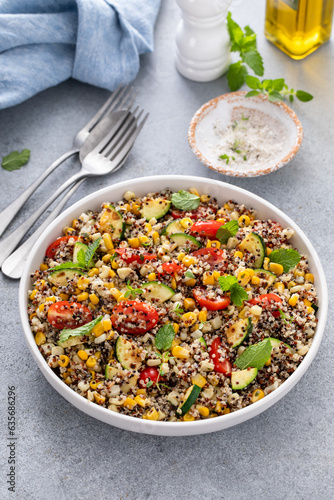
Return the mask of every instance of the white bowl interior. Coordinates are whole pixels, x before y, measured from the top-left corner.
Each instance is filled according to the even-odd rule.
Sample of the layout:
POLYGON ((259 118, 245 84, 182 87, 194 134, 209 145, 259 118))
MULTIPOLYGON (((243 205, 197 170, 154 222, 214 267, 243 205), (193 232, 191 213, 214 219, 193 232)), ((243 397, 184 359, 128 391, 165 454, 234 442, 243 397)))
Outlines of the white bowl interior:
POLYGON ((76 407, 88 414, 106 423, 131 431, 149 434, 173 436, 182 435, 192 435, 211 432, 235 425, 251 418, 268 408, 288 392, 297 382, 308 368, 315 356, 320 344, 326 322, 328 297, 325 277, 321 264, 313 247, 307 238, 294 222, 282 212, 263 199, 243 189, 221 182, 198 177, 186 176, 156 176, 136 179, 109 186, 86 197, 69 208, 55 220, 39 239, 31 252, 21 280, 19 296, 20 314, 26 341, 34 358, 45 377, 57 391, 76 407), (292 227, 296 233, 292 240, 292 244, 297 247, 299 251, 308 255, 311 271, 314 275, 319 298, 318 325, 313 344, 300 366, 280 387, 257 403, 227 415, 207 420, 191 422, 155 422, 131 417, 113 412, 90 402, 76 393, 61 381, 47 364, 38 349, 30 329, 27 314, 28 292, 31 287, 30 274, 38 268, 44 257, 47 246, 61 235, 63 227, 76 218, 84 211, 89 209, 98 210, 103 202, 120 200, 126 190, 133 190, 139 197, 149 192, 156 192, 167 187, 176 190, 195 187, 202 193, 209 193, 221 203, 231 199, 256 209, 259 218, 271 219, 281 223, 283 227, 292 227))

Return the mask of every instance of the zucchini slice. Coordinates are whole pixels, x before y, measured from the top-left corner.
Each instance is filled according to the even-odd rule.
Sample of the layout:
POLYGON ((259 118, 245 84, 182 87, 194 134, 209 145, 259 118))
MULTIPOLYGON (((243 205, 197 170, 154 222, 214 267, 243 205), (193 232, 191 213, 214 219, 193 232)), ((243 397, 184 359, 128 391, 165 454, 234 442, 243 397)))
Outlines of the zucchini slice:
POLYGON ((65 348, 69 348, 80 344, 84 343, 85 339, 85 336, 77 336, 75 337, 71 337, 65 341, 63 342, 58 341, 57 344, 61 347, 65 348))
POLYGON ((177 244, 178 247, 186 247, 190 249, 191 250, 200 248, 202 246, 200 242, 194 237, 190 235, 182 233, 177 233, 170 235, 170 240, 177 244))
POLYGON ((168 286, 158 282, 152 282, 144 283, 141 287, 144 291, 142 295, 145 299, 150 300, 157 300, 162 303, 170 299, 175 293, 172 288, 168 287, 168 286))
POLYGON ((246 368, 248 369, 232 372, 231 377, 231 381, 232 389, 235 390, 239 390, 243 389, 251 383, 256 377, 258 372, 258 368, 246 368))
POLYGON ((246 236, 239 245, 238 248, 243 252, 247 252, 253 256, 254 256, 254 260, 252 259, 248 263, 253 265, 254 268, 261 268, 266 254, 266 246, 261 236, 256 233, 252 232, 246 236))
POLYGON ((163 230, 161 234, 164 235, 170 236, 172 234, 179 233, 183 233, 186 231, 185 230, 178 219, 174 221, 170 222, 163 230))
POLYGON ((194 404, 200 393, 201 389, 202 388, 197 385, 193 385, 186 391, 184 402, 180 409, 181 411, 182 416, 186 414, 190 409, 193 404, 194 404))
POLYGON ((229 344, 232 348, 239 346, 243 341, 247 339, 253 328, 251 318, 245 318, 247 319, 242 319, 230 326, 226 332, 227 339, 229 344))
POLYGON ((276 279, 276 275, 275 275, 269 271, 262 269, 254 269, 254 276, 256 276, 261 279, 261 281, 259 285, 260 286, 267 288, 273 284, 274 283, 276 279))
POLYGON ((141 212, 143 217, 145 217, 147 221, 151 220, 152 218, 159 219, 163 217, 169 210, 171 205, 171 201, 161 198, 157 198, 155 199, 149 199, 144 202, 141 212))
POLYGON ((122 239, 124 233, 125 227, 122 216, 115 208, 113 205, 108 205, 110 206, 104 208, 100 217, 99 224, 101 234, 102 233, 110 233, 112 240, 117 240, 122 239))
MULTIPOLYGON (((81 242, 77 241, 74 246, 73 253, 73 261, 74 263, 78 263, 78 253, 82 250, 83 250, 85 254, 88 249, 88 245, 85 244, 81 242)), ((94 259, 92 258, 89 263, 88 266, 89 267, 94 267, 94 259)))
POLYGON ((59 287, 63 286, 67 286, 69 283, 69 281, 73 280, 76 276, 77 275, 83 275, 85 274, 84 270, 77 269, 73 269, 69 268, 70 269, 60 269, 52 272, 48 277, 48 281, 52 284, 59 287))
POLYGON ((105 369, 105 379, 110 380, 111 380, 116 376, 119 374, 120 370, 115 367, 108 364, 105 369))
POLYGON ((291 346, 278 339, 274 338, 269 338, 272 348, 271 357, 272 355, 275 357, 279 359, 284 355, 280 350, 279 348, 280 344, 283 344, 289 351, 289 353, 293 353, 293 350, 291 346), (273 353, 274 349, 276 349, 275 352, 274 351, 273 353))
POLYGON ((121 364, 124 369, 135 370, 139 370, 142 364, 142 361, 139 355, 139 350, 137 346, 132 342, 127 340, 122 337, 118 337, 115 348, 115 354, 117 359, 121 364))

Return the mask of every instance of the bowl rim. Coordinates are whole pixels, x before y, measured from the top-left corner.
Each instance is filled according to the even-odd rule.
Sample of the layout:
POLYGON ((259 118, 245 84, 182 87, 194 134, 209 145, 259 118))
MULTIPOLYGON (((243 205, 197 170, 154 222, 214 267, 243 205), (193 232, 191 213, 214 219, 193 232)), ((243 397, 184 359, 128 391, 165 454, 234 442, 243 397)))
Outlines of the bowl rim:
POLYGON ((320 345, 325 328, 328 305, 328 293, 325 275, 318 256, 313 246, 301 229, 284 213, 269 202, 245 189, 220 181, 196 176, 182 175, 154 175, 125 181, 106 187, 88 195, 72 205, 56 218, 49 227, 40 237, 30 253, 20 282, 19 295, 19 309, 25 340, 38 366, 50 384, 70 403, 85 413, 104 422, 126 430, 147 434, 170 436, 180 436, 202 434, 221 430, 241 423, 261 413, 271 406, 292 389, 309 367, 315 357, 320 345), (303 361, 292 375, 280 386, 274 391, 256 403, 229 414, 212 419, 190 422, 169 422, 149 421, 111 411, 87 400, 63 383, 60 379, 47 364, 36 344, 29 325, 27 311, 28 298, 27 293, 31 286, 29 270, 44 238, 52 234, 53 230, 60 222, 64 223, 74 213, 80 212, 80 207, 90 202, 97 203, 97 198, 108 194, 114 190, 122 190, 126 191, 140 184, 159 183, 159 189, 167 188, 170 181, 176 182, 179 188, 194 185, 202 186, 205 181, 205 185, 220 186, 231 191, 238 197, 249 196, 264 209, 268 208, 273 211, 286 222, 288 226, 293 228, 301 238, 308 251, 308 257, 319 275, 319 282, 316 286, 322 301, 319 305, 317 330, 312 344, 303 361))
POLYGON ((301 145, 303 138, 303 128, 296 114, 288 105, 281 101, 269 102, 267 96, 263 94, 248 98, 250 102, 251 100, 260 99, 270 105, 272 104, 279 108, 291 118, 296 128, 296 142, 289 152, 280 160, 274 164, 262 169, 254 169, 253 171, 245 172, 235 169, 230 169, 223 165, 217 168, 217 165, 206 158, 197 145, 196 136, 196 129, 201 120, 210 112, 210 108, 214 109, 220 101, 241 97, 243 98, 248 91, 238 91, 220 95, 203 104, 196 112, 191 120, 188 131, 188 142, 193 152, 199 160, 209 168, 221 174, 236 177, 253 177, 266 175, 275 171, 286 165, 297 153, 301 145))

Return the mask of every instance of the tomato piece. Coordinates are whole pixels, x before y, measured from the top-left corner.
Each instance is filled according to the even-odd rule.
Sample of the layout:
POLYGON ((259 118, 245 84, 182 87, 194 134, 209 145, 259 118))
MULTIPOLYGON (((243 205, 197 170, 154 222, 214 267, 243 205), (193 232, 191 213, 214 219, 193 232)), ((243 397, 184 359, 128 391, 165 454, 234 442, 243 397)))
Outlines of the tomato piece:
POLYGON ((210 220, 208 221, 198 221, 193 224, 190 229, 190 234, 194 235, 195 236, 206 236, 206 237, 214 239, 218 230, 225 223, 217 221, 211 220, 210 220))
POLYGON ((220 310, 224 309, 228 307, 230 303, 230 299, 229 297, 216 294, 217 295, 213 298, 207 296, 207 290, 203 288, 194 288, 193 293, 194 297, 201 307, 205 307, 209 310, 213 311, 220 310))
POLYGON ((184 218, 189 216, 191 219, 195 220, 207 217, 208 216, 216 213, 215 209, 211 207, 210 208, 206 208, 202 206, 195 210, 189 211, 184 211, 177 209, 172 209, 171 214, 174 219, 184 218))
POLYGON ((129 264, 133 262, 136 262, 140 264, 143 264, 148 261, 157 259, 157 255, 152 253, 146 252, 140 249, 124 248, 118 248, 114 251, 128 264, 129 264))
POLYGON ((230 376, 232 371, 232 365, 228 358, 223 360, 224 361, 220 361, 220 354, 218 351, 221 346, 221 340, 218 336, 217 338, 215 338, 208 350, 216 372, 222 373, 226 376, 230 376))
POLYGON ((222 250, 210 247, 212 248, 206 248, 197 250, 191 253, 193 256, 203 261, 204 263, 209 264, 212 269, 215 268, 225 271, 228 265, 227 256, 226 251, 222 250))
POLYGON ((282 299, 278 296, 276 294, 270 293, 268 294, 264 294, 257 297, 253 299, 246 301, 251 305, 259 305, 264 309, 273 309, 271 314, 275 317, 280 317, 280 313, 276 307, 274 306, 282 303, 282 299))
POLYGON ((140 374, 138 384, 141 388, 146 388, 148 382, 151 381, 155 384, 158 381, 159 377, 159 372, 157 368, 153 367, 147 367, 143 369, 143 370, 140 374))
POLYGON ((60 237, 52 243, 49 246, 46 251, 46 257, 50 258, 54 258, 55 255, 59 247, 63 242, 66 243, 68 242, 70 238, 75 239, 73 240, 77 241, 79 237, 70 235, 68 236, 60 237))
POLYGON ((171 262, 166 262, 162 264, 163 271, 164 272, 160 274, 171 274, 180 272, 182 270, 182 266, 176 262, 170 261, 171 262))
POLYGON ((59 301, 61 302, 56 302, 51 305, 48 311, 47 318, 52 327, 60 329, 68 328, 69 329, 74 329, 84 325, 92 320, 92 315, 90 309, 86 307, 80 303, 65 301, 59 301))
POLYGON ((123 333, 138 335, 144 334, 158 324, 159 318, 157 311, 149 304, 135 300, 130 300, 128 301, 122 301, 113 308, 111 316, 111 321, 114 328, 123 333))

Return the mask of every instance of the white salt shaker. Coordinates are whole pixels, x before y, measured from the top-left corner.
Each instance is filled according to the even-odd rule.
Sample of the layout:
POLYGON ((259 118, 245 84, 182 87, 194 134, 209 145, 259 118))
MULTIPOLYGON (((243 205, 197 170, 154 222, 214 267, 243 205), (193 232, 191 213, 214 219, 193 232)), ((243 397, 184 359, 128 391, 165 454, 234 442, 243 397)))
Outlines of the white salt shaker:
POLYGON ((217 79, 227 71, 230 63, 230 53, 229 36, 226 23, 227 13, 232 0, 176 0, 182 11, 182 19, 178 26, 176 36, 176 66, 179 72, 184 76, 189 79, 200 82, 205 82, 217 79))

